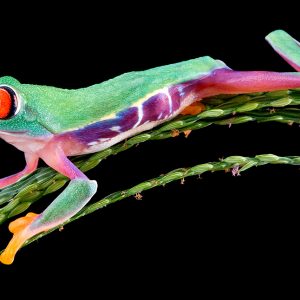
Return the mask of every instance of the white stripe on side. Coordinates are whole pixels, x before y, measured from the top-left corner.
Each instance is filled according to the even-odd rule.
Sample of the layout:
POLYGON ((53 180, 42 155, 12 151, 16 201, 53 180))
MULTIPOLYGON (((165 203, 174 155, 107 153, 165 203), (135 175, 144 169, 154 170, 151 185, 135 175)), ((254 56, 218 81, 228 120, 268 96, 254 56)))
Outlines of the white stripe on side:
POLYGON ((143 118, 143 105, 141 104, 137 106, 138 110, 138 120, 134 126, 132 127, 135 128, 141 123, 141 122, 143 118))
POLYGON ((168 88, 164 88, 163 91, 163 93, 167 96, 168 100, 169 108, 169 114, 171 115, 173 112, 172 105, 173 107, 172 103, 171 94, 170 96, 169 90, 168 88))

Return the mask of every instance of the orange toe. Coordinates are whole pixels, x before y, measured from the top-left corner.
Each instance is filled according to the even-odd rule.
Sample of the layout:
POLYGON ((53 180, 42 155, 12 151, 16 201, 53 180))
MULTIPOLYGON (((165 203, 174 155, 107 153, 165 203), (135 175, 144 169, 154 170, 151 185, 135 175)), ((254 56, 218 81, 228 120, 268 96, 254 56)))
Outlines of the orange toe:
POLYGON ((8 229, 9 227, 9 231, 15 234, 20 231, 24 229, 27 226, 32 223, 35 218, 39 215, 34 213, 29 212, 26 216, 22 217, 19 218, 10 223, 8 229))
POLYGON ((197 101, 197 102, 192 103, 192 104, 184 109, 180 114, 183 115, 197 115, 203 111, 205 110, 205 105, 202 103, 197 101))
POLYGON ((30 213, 29 213, 24 217, 22 217, 17 219, 9 224, 9 230, 14 234, 13 237, 4 251, 0 256, 0 262, 4 264, 10 264, 13 262, 15 255, 17 252, 22 246, 27 239, 34 235, 29 229, 29 225, 38 217, 38 214, 30 213))

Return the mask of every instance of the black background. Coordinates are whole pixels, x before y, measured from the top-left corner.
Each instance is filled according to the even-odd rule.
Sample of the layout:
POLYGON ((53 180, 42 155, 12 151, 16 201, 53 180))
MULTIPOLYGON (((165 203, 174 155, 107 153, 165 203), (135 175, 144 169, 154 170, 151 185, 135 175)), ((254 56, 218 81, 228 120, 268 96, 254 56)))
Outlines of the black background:
MULTIPOLYGON (((160 287, 164 293, 174 292, 195 293, 206 290, 212 293, 243 287, 247 293, 260 286, 273 286, 266 281, 281 280, 297 268, 298 202, 299 167, 277 165, 251 169, 238 177, 222 172, 202 175, 202 179, 187 178, 184 185, 177 182, 145 192, 141 201, 131 198, 112 205, 65 227, 62 232, 56 232, 21 250, 12 266, 0 266, 0 273, 4 272, 3 278, 30 278, 33 285, 39 279, 49 288, 48 274, 55 272, 52 280, 57 285, 69 278, 86 282, 96 278, 99 292, 113 282, 112 294, 119 289, 134 294, 138 286, 144 285, 142 297, 150 292, 157 294, 160 287)), ((149 2, 146 6, 122 7, 116 4, 114 8, 81 6, 66 12, 56 7, 46 7, 37 13, 13 19, 19 22, 16 29, 8 26, 2 32, 0 52, 0 76, 10 75, 25 83, 44 84, 67 88, 78 88, 103 81, 128 71, 145 69, 207 55, 223 60, 232 69, 288 71, 292 70, 271 48, 263 39, 270 31, 281 28, 300 40, 300 32, 296 16, 292 16, 293 8, 274 5, 264 12, 260 5, 247 3, 231 6, 185 4, 165 10, 149 2)), ((249 156, 266 153, 281 155, 299 155, 299 127, 274 123, 264 124, 251 123, 229 127, 214 126, 194 132, 186 139, 182 136, 167 140, 148 142, 103 161, 95 170, 88 172, 89 177, 98 181, 99 187, 95 200, 117 190, 123 189, 178 167, 187 167, 233 155, 249 156)), ((4 177, 24 167, 23 154, 1 140, 0 146, 1 160, 0 176, 4 177)), ((0 247, 4 247, 9 239, 6 223, 1 227, 0 247)), ((31 209, 37 213, 54 199, 52 195, 31 209)))

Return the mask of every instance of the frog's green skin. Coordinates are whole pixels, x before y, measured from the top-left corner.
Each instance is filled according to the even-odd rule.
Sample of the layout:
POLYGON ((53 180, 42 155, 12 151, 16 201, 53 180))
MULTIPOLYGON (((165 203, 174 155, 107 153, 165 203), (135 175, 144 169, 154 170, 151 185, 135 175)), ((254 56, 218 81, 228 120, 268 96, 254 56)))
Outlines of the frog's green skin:
MULTIPOLYGON (((300 77, 298 73, 282 73, 258 71, 243 72, 233 71, 222 62, 208 57, 204 57, 179 63, 151 69, 146 71, 126 73, 108 81, 85 88, 72 90, 37 85, 23 84, 11 77, 0 77, 0 95, 9 93, 15 105, 8 118, 0 119, 0 137, 13 145, 25 153, 26 165, 24 170, 14 175, 0 179, 0 188, 7 186, 34 171, 40 158, 53 168, 71 179, 68 186, 52 203, 45 211, 38 215, 29 213, 26 217, 20 218, 9 225, 14 235, 7 248, 0 256, 0 261, 5 264, 13 263, 15 254, 25 241, 36 234, 50 229, 62 223, 78 212, 93 196, 97 188, 97 183, 88 179, 67 157, 73 155, 77 155, 94 152, 104 149, 130 136, 149 129, 173 118, 192 103, 205 97, 221 94, 237 94, 295 88, 300 87, 300 77)), ((275 31, 267 38, 270 43, 288 62, 297 67, 300 61, 299 47, 291 37, 281 31, 275 31)), ((0 97, 0 113, 2 103, 0 97)))
POLYGON ((290 64, 293 68, 299 72, 300 70, 300 43, 296 40, 292 38, 289 34, 282 30, 277 30, 270 33, 270 34, 266 36, 266 40, 269 42, 276 52, 290 64))

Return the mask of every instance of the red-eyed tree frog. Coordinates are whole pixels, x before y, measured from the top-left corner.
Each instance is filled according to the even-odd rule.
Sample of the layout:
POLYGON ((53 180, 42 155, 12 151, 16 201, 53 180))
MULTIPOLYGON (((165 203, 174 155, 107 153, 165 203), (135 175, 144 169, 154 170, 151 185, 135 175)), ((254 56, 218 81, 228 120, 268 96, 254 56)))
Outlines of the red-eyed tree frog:
MULTIPOLYGON (((97 188, 96 181, 91 180, 76 167, 67 157, 100 151, 118 142, 136 134, 150 129, 177 116, 193 104, 193 109, 188 109, 189 113, 198 113, 201 109, 194 104, 204 98, 220 94, 238 94, 300 88, 300 73, 280 73, 264 71, 233 71, 222 62, 207 56, 144 71, 126 73, 110 80, 81 89, 71 90, 46 86, 23 84, 11 77, 0 77, 0 137, 25 153, 26 167, 19 173, 0 179, 0 189, 10 185, 36 170, 39 159, 70 179, 70 183, 60 195, 40 214, 29 213, 8 225, 13 236, 6 249, 0 256, 0 262, 11 265, 18 250, 26 240, 39 233, 61 224, 82 209, 96 192, 97 188)), ((300 54, 299 43, 283 31, 274 31, 266 38, 276 51, 298 71, 300 70, 300 54)))

